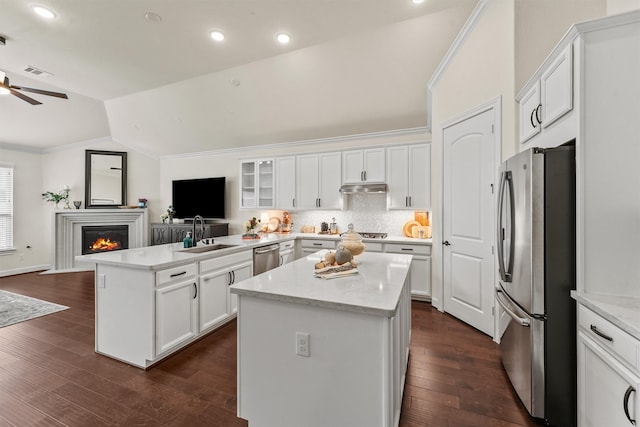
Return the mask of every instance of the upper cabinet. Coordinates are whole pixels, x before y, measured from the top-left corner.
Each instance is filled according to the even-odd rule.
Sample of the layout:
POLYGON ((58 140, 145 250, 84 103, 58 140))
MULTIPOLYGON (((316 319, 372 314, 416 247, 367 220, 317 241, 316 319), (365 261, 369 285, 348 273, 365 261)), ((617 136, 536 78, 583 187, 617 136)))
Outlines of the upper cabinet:
POLYGON ((368 149, 344 151, 342 154, 342 169, 343 183, 348 184, 371 183, 376 183, 385 182, 385 148, 373 148, 368 149))
POLYGON ((277 157, 275 160, 275 208, 280 209, 292 210, 296 208, 296 156, 287 156, 285 157, 277 157))
POLYGON ((573 109, 573 46, 570 42, 564 49, 557 54, 542 70, 539 77, 530 80, 516 100, 519 105, 519 142, 523 144, 542 132, 573 109))
POLYGON ((298 155, 296 158, 296 209, 341 209, 341 195, 339 191, 342 182, 341 173, 341 152, 329 152, 316 154, 298 155))
POLYGON ((243 160, 240 164, 240 175, 241 179, 240 192, 240 208, 272 208, 274 205, 274 159, 258 159, 256 160, 243 160))
POLYGON ((420 145, 398 146, 386 148, 386 180, 388 187, 387 205, 389 209, 430 209, 430 167, 431 163, 430 152, 430 144, 418 144, 420 145))

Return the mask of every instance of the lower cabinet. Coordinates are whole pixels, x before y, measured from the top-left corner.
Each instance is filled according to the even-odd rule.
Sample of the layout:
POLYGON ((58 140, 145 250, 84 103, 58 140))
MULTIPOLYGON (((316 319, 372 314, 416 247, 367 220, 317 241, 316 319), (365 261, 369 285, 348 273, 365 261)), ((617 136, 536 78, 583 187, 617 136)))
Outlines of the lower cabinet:
POLYGON ((166 286, 156 290, 156 354, 159 355, 179 346, 197 336, 199 331, 197 322, 198 310, 197 300, 198 296, 198 289, 195 277, 189 280, 166 286))
MULTIPOLYGON (((188 232, 192 232, 193 228, 193 224, 179 224, 151 223, 151 245, 157 245, 182 242, 188 232)), ((205 229, 204 238, 212 238, 228 235, 228 223, 214 223, 212 224, 205 224, 205 229)))
POLYGON ((335 240, 308 239, 307 239, 302 239, 300 243, 301 257, 305 257, 322 249, 335 249, 337 241, 335 240))
POLYGON ((583 427, 627 427, 636 424, 635 420, 640 416, 640 397, 637 390, 640 385, 640 373, 637 366, 637 357, 631 366, 624 353, 637 354, 640 343, 628 334, 583 306, 579 306, 579 323, 577 344, 578 352, 577 358, 578 372, 578 426, 583 427))
POLYGON ((409 279, 411 288, 411 295, 412 299, 427 300, 431 300, 431 246, 427 245, 422 245, 398 243, 388 243, 384 245, 386 253, 397 253, 413 255, 409 279))

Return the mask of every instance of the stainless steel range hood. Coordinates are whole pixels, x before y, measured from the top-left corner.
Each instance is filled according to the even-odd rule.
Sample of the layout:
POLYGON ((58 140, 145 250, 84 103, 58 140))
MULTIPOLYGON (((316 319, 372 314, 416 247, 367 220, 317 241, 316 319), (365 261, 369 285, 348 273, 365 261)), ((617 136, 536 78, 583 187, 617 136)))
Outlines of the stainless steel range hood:
POLYGON ((387 193, 387 184, 383 183, 374 183, 368 184, 344 184, 340 189, 341 194, 366 194, 387 193))

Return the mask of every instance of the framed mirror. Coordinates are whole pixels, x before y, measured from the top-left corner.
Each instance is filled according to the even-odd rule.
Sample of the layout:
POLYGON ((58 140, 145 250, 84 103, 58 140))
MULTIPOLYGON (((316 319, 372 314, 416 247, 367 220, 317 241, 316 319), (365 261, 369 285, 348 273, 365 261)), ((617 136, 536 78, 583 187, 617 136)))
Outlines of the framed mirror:
POLYGON ((126 205, 127 169, 127 152, 91 150, 86 150, 85 161, 85 208, 106 208, 117 207, 126 205))

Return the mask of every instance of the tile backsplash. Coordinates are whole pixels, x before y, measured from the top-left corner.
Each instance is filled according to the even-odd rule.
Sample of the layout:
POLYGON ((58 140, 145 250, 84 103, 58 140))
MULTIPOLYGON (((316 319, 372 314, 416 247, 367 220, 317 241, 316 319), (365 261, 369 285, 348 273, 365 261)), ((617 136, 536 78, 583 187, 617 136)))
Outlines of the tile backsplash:
POLYGON ((294 231, 299 231, 302 225, 314 225, 319 232, 321 222, 331 223, 335 216, 339 232, 346 231, 349 223, 353 223, 355 231, 372 232, 385 232, 391 235, 402 235, 403 226, 406 222, 414 219, 414 211, 410 210, 405 211, 387 210, 386 194, 354 194, 344 197, 344 210, 321 210, 292 212, 294 227, 294 231))

